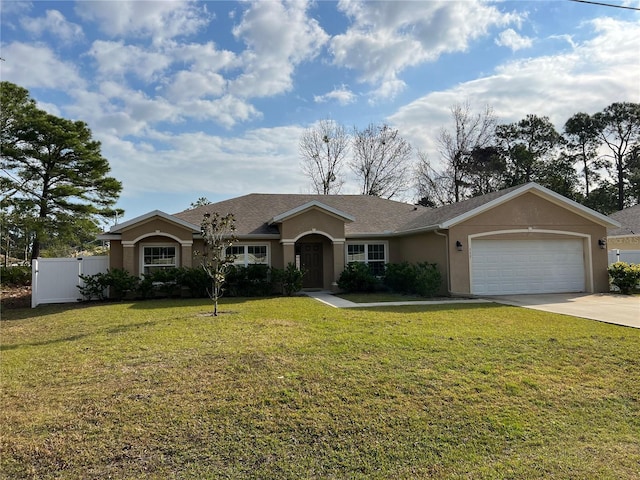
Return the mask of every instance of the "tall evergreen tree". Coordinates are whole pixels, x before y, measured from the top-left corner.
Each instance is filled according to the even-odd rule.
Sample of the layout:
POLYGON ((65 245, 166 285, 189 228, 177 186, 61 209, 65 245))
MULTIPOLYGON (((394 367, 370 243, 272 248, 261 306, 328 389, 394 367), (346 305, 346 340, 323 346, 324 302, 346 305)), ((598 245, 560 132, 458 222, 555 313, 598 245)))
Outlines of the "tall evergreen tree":
POLYGON ((64 233, 93 228, 97 229, 99 216, 111 216, 122 187, 121 183, 108 175, 110 171, 109 163, 101 154, 99 141, 94 141, 90 130, 84 122, 60 118, 38 109, 26 90, 8 82, 2 82, 0 88, 2 135, 2 149, 0 159, 1 181, 0 186, 4 207, 21 204, 21 211, 35 211, 34 236, 31 252, 31 259, 39 256, 43 245, 64 233))

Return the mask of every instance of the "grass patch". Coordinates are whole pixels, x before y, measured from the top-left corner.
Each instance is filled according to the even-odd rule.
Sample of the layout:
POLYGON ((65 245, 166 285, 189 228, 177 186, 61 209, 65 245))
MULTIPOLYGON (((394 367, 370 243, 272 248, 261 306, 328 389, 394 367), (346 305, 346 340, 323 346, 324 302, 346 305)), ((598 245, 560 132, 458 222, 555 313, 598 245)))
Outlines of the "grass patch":
POLYGON ((431 300, 429 298, 413 295, 405 295, 396 293, 382 292, 376 293, 342 293, 335 296, 356 303, 367 303, 390 302, 424 301, 431 300))
POLYGON ((465 478, 572 478, 633 479, 640 468, 640 330, 531 310, 490 304, 392 307, 338 310, 307 298, 277 298, 259 300, 225 299, 218 317, 202 315, 212 310, 209 302, 168 300, 84 306, 53 306, 4 312, 2 325, 0 478, 182 478, 465 478))

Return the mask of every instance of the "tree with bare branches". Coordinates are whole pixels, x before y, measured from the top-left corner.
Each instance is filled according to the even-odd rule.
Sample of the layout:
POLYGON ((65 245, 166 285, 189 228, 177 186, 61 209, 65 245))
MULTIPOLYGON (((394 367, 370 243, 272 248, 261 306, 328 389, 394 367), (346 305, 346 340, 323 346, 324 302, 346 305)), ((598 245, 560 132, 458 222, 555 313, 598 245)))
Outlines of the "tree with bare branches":
POLYGON ((468 175, 472 170, 472 152, 489 147, 493 141, 497 120, 491 107, 487 105, 481 113, 473 114, 470 106, 467 102, 463 104, 456 104, 451 107, 451 115, 453 122, 453 130, 442 128, 438 136, 439 149, 444 166, 443 175, 450 182, 454 202, 459 202, 472 194, 468 190, 472 185, 468 175))
POLYGON ((299 144, 299 153, 302 160, 303 173, 310 179, 315 193, 326 195, 339 193, 344 181, 341 173, 349 148, 349 139, 344 127, 333 120, 326 119, 307 129, 302 135, 299 144))
POLYGON ((377 196, 389 199, 404 192, 408 189, 407 181, 410 170, 410 164, 412 149, 411 145, 403 138, 399 134, 397 129, 393 129, 387 125, 377 125, 371 124, 362 131, 355 128, 353 139, 353 156, 350 166, 361 182, 361 194, 377 196))

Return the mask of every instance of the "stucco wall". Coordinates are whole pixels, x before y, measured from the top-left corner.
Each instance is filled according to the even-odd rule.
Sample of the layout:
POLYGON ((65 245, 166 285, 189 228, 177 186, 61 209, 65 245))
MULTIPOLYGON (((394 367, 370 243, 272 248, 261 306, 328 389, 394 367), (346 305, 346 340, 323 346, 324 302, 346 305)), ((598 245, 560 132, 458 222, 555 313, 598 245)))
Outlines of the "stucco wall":
POLYGON ((321 232, 326 234, 334 239, 344 239, 345 235, 344 220, 317 209, 311 209, 286 220, 282 223, 280 228, 282 240, 289 240, 297 238, 302 234, 321 232))
POLYGON ((587 291, 592 283, 594 292, 606 292, 609 288, 607 269, 607 250, 599 248, 598 239, 606 238, 606 228, 532 193, 527 193, 519 197, 450 228, 449 233, 449 249, 451 284, 451 291, 455 294, 470 294, 470 265, 469 246, 470 238, 482 233, 495 232, 491 235, 480 237, 486 239, 538 239, 542 240, 552 238, 581 238, 584 244, 587 291), (457 240, 462 244, 462 251, 458 251, 456 247, 457 240), (503 233, 509 230, 524 230, 516 233, 503 233))
POLYGON ((432 232, 428 232, 394 239, 390 244, 390 249, 391 253, 390 260, 391 263, 399 263, 405 261, 411 263, 427 262, 431 263, 435 263, 442 276, 442 282, 440 294, 447 294, 449 287, 449 283, 447 263, 446 237, 432 232))

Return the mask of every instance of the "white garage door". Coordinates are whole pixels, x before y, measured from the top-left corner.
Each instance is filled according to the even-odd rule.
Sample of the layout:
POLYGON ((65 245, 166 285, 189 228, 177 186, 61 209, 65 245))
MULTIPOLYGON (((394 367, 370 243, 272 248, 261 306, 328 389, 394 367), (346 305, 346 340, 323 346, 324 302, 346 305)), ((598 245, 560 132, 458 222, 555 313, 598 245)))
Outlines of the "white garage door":
POLYGON ((585 272, 582 240, 577 239, 535 240, 478 240, 471 241, 471 290, 473 294, 482 295, 577 292, 585 291, 585 272))

